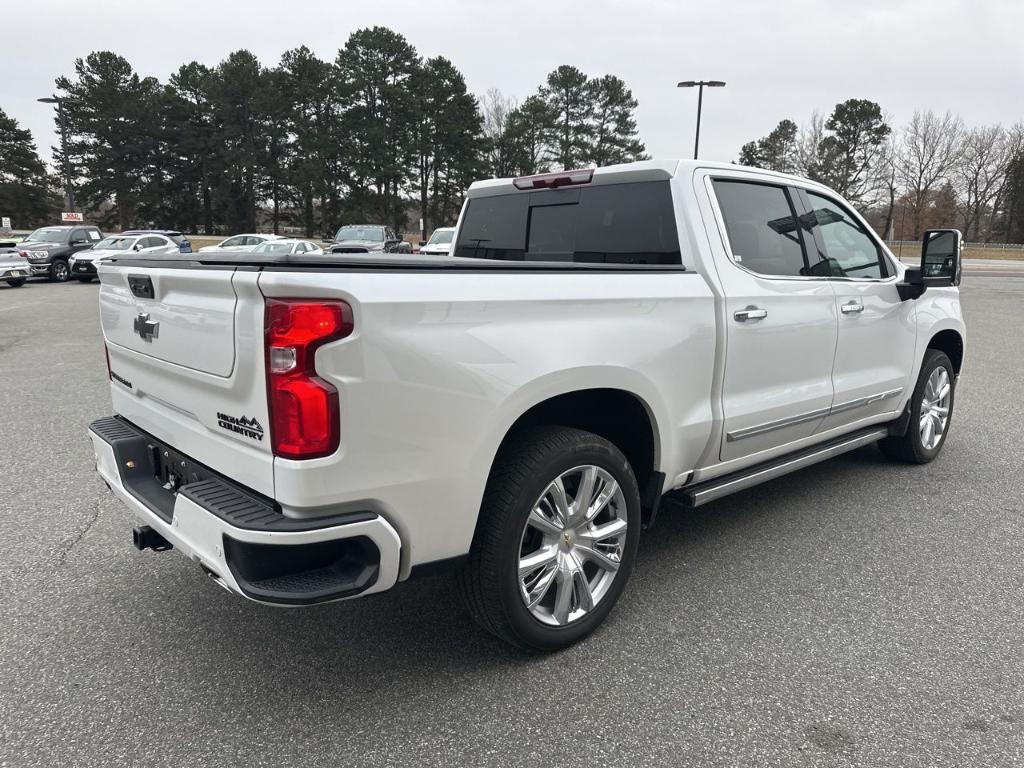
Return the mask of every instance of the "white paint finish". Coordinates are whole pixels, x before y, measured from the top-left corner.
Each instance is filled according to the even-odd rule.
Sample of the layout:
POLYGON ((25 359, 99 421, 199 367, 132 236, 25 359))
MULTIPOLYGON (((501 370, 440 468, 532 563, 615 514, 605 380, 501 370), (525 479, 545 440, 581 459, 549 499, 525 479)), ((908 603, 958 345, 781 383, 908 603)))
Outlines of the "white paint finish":
MULTIPOLYGON (((205 269, 197 284, 223 298, 234 285, 233 335, 215 334, 190 360, 166 361, 136 349, 134 339, 110 345, 113 370, 134 383, 132 391, 112 382, 115 411, 193 458, 278 501, 287 515, 302 516, 360 508, 379 513, 401 540, 397 578, 405 578, 412 565, 465 553, 469 548, 486 480, 499 446, 512 424, 529 408, 551 397, 583 389, 612 388, 634 394, 655 424, 657 469, 667 474, 666 485, 718 476, 890 418, 890 413, 851 412, 841 425, 809 422, 727 445, 724 432, 832 406, 834 385, 853 396, 865 388, 880 391, 897 386, 902 374, 907 393, 884 406, 898 412, 908 396, 929 337, 946 327, 964 333, 956 289, 930 289, 916 302, 895 302, 891 293, 822 278, 768 279, 744 271, 729 258, 714 203, 703 182, 709 173, 820 187, 791 177, 722 165, 673 161, 597 171, 595 184, 674 175, 673 195, 684 263, 692 272, 557 272, 393 270, 231 272, 205 269), (300 462, 272 458, 267 439, 260 444, 216 426, 216 411, 255 417, 268 428, 262 339, 264 296, 344 299, 353 306, 355 333, 317 351, 317 372, 340 390, 341 448, 332 456, 300 462), (868 302, 844 345, 839 307, 847 290, 868 302), (913 329, 914 348, 871 350, 894 337, 894 324, 913 329), (231 340, 233 367, 218 369, 203 356, 231 340), (752 303, 768 310, 766 320, 739 325, 732 314, 752 303)), ((120 294, 105 293, 106 308, 115 338, 135 308, 120 294)), ((103 285, 124 285, 123 268, 102 266, 103 285)), ((475 185, 473 194, 493 194, 508 188, 508 181, 475 185)), ((192 308, 203 303, 182 296, 176 305, 192 308)))
MULTIPOLYGON (((734 267, 724 278, 727 294, 727 347, 723 393, 724 429, 725 434, 781 420, 800 418, 830 406, 833 400, 832 367, 837 335, 834 295, 829 281, 764 279, 734 267), (768 312, 764 319, 739 322, 734 314, 754 305, 768 312)), ((813 434, 821 423, 818 418, 738 440, 722 440, 721 459, 727 461, 813 434)))
MULTIPOLYGON (((114 410, 140 428, 196 460, 265 495, 273 497, 273 462, 267 430, 269 426, 263 347, 263 298, 257 287, 257 272, 217 271, 206 272, 208 277, 232 285, 239 298, 236 324, 238 354, 233 369, 227 377, 206 373, 140 353, 107 339, 112 371, 132 384, 131 389, 116 381, 110 382, 114 410), (264 437, 261 442, 218 426, 217 412, 257 419, 264 428, 264 437)), ((101 266, 101 315, 112 315, 103 320, 104 331, 131 322, 131 305, 105 300, 104 295, 108 282, 123 286, 123 272, 132 272, 115 267, 101 266)))
POLYGON ((229 272, 216 272, 185 269, 150 268, 144 270, 122 269, 101 272, 100 304, 102 328, 107 341, 143 355, 221 377, 228 377, 233 369, 235 356, 234 317, 236 298, 229 272), (156 299, 137 298, 130 289, 128 279, 132 274, 143 274, 152 281, 156 299), (160 325, 157 336, 148 342, 134 331, 133 322, 142 313, 160 325))
POLYGON ((372 540, 380 552, 378 581, 357 597, 391 589, 398 579, 401 543, 397 534, 385 520, 379 519, 306 531, 270 532, 237 528, 205 510, 186 497, 179 495, 176 499, 171 523, 167 522, 136 499, 121 482, 112 448, 107 442, 90 431, 97 470, 113 492, 129 509, 140 523, 151 527, 172 544, 179 553, 205 566, 215 573, 223 586, 232 592, 244 596, 232 574, 225 558, 222 544, 225 534, 236 540, 258 544, 305 544, 363 536, 372 540))
MULTIPOLYGON (((911 378, 917 344, 916 301, 900 301, 894 278, 883 281, 834 281, 839 328, 839 335, 832 378, 835 391, 834 405, 838 406, 895 389, 913 389, 911 378), (842 307, 849 304, 864 308, 858 312, 843 312, 842 307)), ((822 425, 822 429, 837 427, 855 420, 878 414, 897 411, 903 396, 882 400, 830 415, 822 425)))
MULTIPOLYGON (((758 180, 749 174, 731 170, 702 171, 694 188, 697 195, 708 195, 709 226, 720 235, 708 257, 715 260, 724 295, 725 358, 722 400, 724 423, 720 452, 721 462, 730 461, 814 434, 823 418, 810 419, 740 439, 728 440, 728 434, 778 422, 800 419, 830 407, 834 396, 831 378, 838 328, 832 281, 823 278, 771 277, 753 273, 735 262, 711 182, 711 178, 735 178, 747 181, 758 180), (767 312, 763 319, 737 320, 736 314, 752 308, 767 312)), ((777 185, 780 181, 773 176, 763 180, 777 185)))
POLYGON ((711 435, 710 392, 716 333, 710 291, 698 275, 674 273, 628 274, 443 273, 427 272, 331 273, 263 272, 259 284, 266 296, 340 297, 353 305, 356 333, 318 351, 317 370, 341 392, 341 451, 335 456, 303 462, 275 460, 276 497, 287 510, 371 501, 371 508, 389 518, 408 546, 409 564, 462 554, 468 549, 490 465, 508 428, 530 407, 551 397, 578 389, 613 388, 636 394, 660 426, 657 454, 664 465, 694 464, 711 435))

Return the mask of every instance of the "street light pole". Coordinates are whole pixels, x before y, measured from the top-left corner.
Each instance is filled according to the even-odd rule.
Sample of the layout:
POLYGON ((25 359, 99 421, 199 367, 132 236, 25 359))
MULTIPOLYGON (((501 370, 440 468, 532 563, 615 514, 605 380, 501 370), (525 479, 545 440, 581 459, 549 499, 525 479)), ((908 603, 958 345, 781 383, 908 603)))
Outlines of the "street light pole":
POLYGON ((723 81, 682 81, 677 84, 677 87, 698 87, 698 103, 696 125, 695 138, 694 159, 698 159, 702 108, 703 90, 705 86, 710 87, 723 87, 727 84, 723 81))
POLYGON ((57 114, 57 120, 60 128, 61 142, 61 151, 63 158, 65 191, 68 208, 70 212, 75 212, 75 206, 70 163, 67 147, 67 131, 63 109, 63 99, 54 96, 36 99, 39 103, 56 104, 57 114))

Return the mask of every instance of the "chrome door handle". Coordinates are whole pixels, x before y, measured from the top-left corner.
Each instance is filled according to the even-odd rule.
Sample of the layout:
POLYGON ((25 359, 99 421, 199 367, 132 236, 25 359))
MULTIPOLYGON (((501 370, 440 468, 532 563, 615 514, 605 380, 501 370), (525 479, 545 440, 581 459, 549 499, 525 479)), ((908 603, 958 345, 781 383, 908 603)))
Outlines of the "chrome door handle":
POLYGON ((841 308, 842 313, 849 314, 859 313, 864 310, 864 306, 856 301, 852 301, 842 305, 841 308))
POLYGON ((768 314, 767 310, 759 308, 755 306, 749 306, 744 309, 736 311, 734 314, 734 319, 740 322, 745 322, 749 320, 758 320, 766 318, 768 314))

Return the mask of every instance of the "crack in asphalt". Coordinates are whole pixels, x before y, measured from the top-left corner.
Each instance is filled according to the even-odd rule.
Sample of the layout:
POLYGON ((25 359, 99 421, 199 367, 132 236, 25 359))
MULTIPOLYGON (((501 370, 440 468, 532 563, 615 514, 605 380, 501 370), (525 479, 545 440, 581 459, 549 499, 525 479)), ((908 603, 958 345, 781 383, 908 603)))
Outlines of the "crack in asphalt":
POLYGON ((100 506, 100 498, 94 499, 94 511, 87 523, 79 533, 68 543, 62 546, 61 553, 58 558, 58 567, 63 565, 71 551, 84 537, 95 524, 98 520, 101 511, 100 506))

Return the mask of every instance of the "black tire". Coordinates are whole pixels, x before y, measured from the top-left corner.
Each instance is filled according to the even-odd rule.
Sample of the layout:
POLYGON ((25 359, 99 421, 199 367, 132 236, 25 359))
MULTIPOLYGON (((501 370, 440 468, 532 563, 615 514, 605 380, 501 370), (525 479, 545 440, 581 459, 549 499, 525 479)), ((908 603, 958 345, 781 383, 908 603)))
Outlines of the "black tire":
POLYGON ((956 379, 953 365, 946 354, 938 350, 929 348, 926 352, 917 383, 908 405, 910 416, 905 435, 886 437, 878 443, 881 452, 892 460, 916 464, 925 464, 933 461, 942 449, 951 428, 955 399, 956 379), (950 385, 948 412, 946 427, 937 444, 931 449, 924 447, 919 426, 921 417, 922 402, 929 377, 938 367, 944 367, 949 377, 950 385))
POLYGON ((13 279, 10 279, 6 281, 10 287, 15 288, 20 287, 26 283, 27 278, 17 278, 13 279))
POLYGON ((83 283, 91 283, 95 277, 92 276, 76 276, 75 278, 78 282, 83 283))
POLYGON ((49 281, 61 283, 68 281, 70 275, 70 270, 67 261, 62 259, 56 259, 51 264, 49 272, 49 281))
POLYGON ((520 649, 532 651, 553 651, 570 645, 589 635, 607 617, 624 588, 636 556, 641 521, 639 492, 635 475, 625 456, 610 441, 591 433, 567 427, 540 427, 523 431, 509 440, 498 455, 488 481, 469 558, 458 574, 460 589, 471 614, 488 631, 520 649), (625 500, 627 528, 619 566, 606 593, 587 614, 562 626, 545 624, 531 614, 521 595, 518 571, 520 548, 527 516, 552 481, 564 472, 585 464, 594 465, 609 473, 618 484, 625 500))

